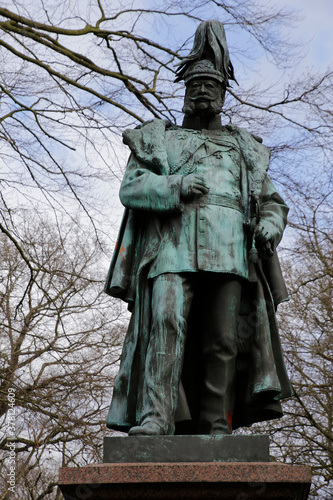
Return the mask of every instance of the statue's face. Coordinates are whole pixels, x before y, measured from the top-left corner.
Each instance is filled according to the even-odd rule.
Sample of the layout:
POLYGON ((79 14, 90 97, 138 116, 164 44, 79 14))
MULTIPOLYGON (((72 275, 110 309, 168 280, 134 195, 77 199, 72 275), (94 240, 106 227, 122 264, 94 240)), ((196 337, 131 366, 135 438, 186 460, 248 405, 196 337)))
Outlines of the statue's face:
POLYGON ((183 110, 185 114, 193 116, 195 115, 202 116, 219 114, 221 111, 224 103, 225 91, 221 83, 215 80, 208 78, 198 78, 190 81, 186 88, 185 101, 183 110))

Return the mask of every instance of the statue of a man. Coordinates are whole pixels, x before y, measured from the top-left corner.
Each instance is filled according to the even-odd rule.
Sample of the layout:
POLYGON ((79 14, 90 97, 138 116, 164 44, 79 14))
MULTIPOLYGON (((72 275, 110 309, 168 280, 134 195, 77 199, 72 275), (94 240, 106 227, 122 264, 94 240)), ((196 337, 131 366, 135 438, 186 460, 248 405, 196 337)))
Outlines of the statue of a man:
POLYGON ((275 251, 281 239, 286 223, 288 209, 267 175, 269 152, 260 139, 233 125, 222 126, 220 116, 229 79, 234 79, 222 24, 216 20, 201 23, 196 33, 193 50, 182 62, 177 80, 184 79, 186 86, 183 123, 181 127, 156 119, 124 133, 124 141, 130 148, 131 154, 120 191, 120 198, 126 209, 106 286, 107 292, 128 302, 132 315, 124 345, 119 373, 116 379, 107 424, 110 428, 129 431, 129 435, 169 435, 175 433, 212 434, 229 434, 235 427, 282 416, 280 399, 291 396, 292 391, 283 361, 275 317, 276 304, 288 298, 275 251))

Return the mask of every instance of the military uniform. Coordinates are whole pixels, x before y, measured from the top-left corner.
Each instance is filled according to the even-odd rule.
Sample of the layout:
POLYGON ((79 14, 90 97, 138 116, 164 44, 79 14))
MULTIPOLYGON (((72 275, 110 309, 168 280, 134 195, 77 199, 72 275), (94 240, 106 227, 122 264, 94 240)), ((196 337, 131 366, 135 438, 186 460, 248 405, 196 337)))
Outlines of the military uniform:
MULTIPOLYGON (((150 305, 149 333, 144 333, 144 343, 137 336, 143 324, 135 326, 137 347, 141 354, 128 344, 131 356, 124 347, 122 365, 115 386, 115 392, 108 419, 109 427, 125 427, 127 422, 157 421, 165 433, 173 433, 176 409, 179 404, 179 385, 182 373, 188 317, 194 295, 198 287, 198 275, 201 288, 207 286, 202 276, 214 273, 214 279, 206 282, 212 289, 212 295, 206 306, 214 302, 214 309, 224 309, 229 331, 220 322, 221 316, 210 326, 209 315, 205 320, 206 328, 218 333, 201 332, 211 339, 202 345, 207 355, 207 363, 214 367, 211 384, 208 372, 204 376, 203 387, 210 388, 210 395, 201 407, 204 415, 206 406, 210 408, 204 432, 209 433, 214 425, 223 432, 229 432, 235 397, 237 344, 236 333, 239 305, 235 308, 233 302, 223 304, 213 301, 219 294, 219 282, 236 276, 236 284, 249 280, 249 265, 248 254, 252 239, 247 230, 249 219, 249 193, 254 192, 260 195, 262 220, 275 228, 276 238, 272 243, 274 250, 282 235, 288 210, 267 175, 268 157, 266 148, 255 141, 247 132, 231 127, 216 131, 197 131, 179 128, 155 119, 136 130, 125 133, 125 142, 130 146, 132 153, 120 190, 120 199, 126 208, 141 216, 141 241, 134 249, 123 245, 121 258, 114 261, 107 285, 107 290, 119 290, 112 295, 132 296, 128 290, 119 292, 122 288, 121 281, 129 282, 124 262, 130 253, 136 263, 136 277, 129 287, 136 288, 135 296, 140 295, 140 276, 144 275, 143 287, 148 285, 150 305), (135 356, 140 356, 141 376, 140 387, 131 404, 135 407, 135 420, 127 415, 132 412, 121 407, 124 401, 124 377, 129 383, 125 372, 134 368, 127 363, 134 363, 135 356), (184 177, 191 173, 201 174, 209 188, 209 193, 185 203, 181 198, 181 188, 184 177), (218 380, 217 373, 224 366, 218 380), (248 155, 244 155, 246 143, 248 155)), ((283 384, 277 375, 273 375, 270 390, 281 394, 281 385, 287 385, 285 374, 283 384)), ((190 410, 183 408, 182 418, 191 418, 190 410)), ((127 241, 123 233, 122 242, 127 241)), ((137 322, 139 312, 135 313, 137 322)))

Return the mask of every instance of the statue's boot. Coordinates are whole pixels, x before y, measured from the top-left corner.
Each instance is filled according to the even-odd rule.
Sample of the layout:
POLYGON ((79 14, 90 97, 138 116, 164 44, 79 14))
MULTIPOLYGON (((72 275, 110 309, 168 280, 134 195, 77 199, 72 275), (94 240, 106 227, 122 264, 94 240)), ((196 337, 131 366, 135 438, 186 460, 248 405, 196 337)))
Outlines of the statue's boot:
POLYGON ((222 280, 218 278, 211 282, 211 293, 203 298, 203 319, 202 328, 205 332, 201 339, 202 359, 202 382, 200 394, 200 408, 198 432, 204 434, 228 434, 232 432, 232 420, 235 398, 235 385, 237 346, 237 321, 239 312, 241 292, 241 281, 235 277, 224 276, 222 280))
POLYGON ((234 392, 235 370, 235 356, 233 353, 225 354, 219 356, 218 362, 212 363, 207 367, 203 383, 201 396, 199 425, 198 432, 201 434, 231 434, 232 430, 232 420, 235 396, 234 392))
POLYGON ((157 429, 160 428, 159 434, 172 435, 175 429, 174 418, 178 401, 179 384, 182 368, 183 356, 185 337, 185 326, 181 324, 173 318, 170 317, 161 323, 155 321, 152 330, 152 336, 147 350, 145 378, 143 392, 143 404, 141 416, 140 428, 148 430, 144 434, 157 434, 157 429))
POLYGON ((191 303, 192 295, 192 287, 186 278, 177 274, 165 274, 157 277, 154 281, 152 299, 152 324, 146 356, 142 401, 141 420, 137 430, 130 431, 132 435, 142 433, 146 435, 156 435, 158 429, 162 430, 158 434, 174 435, 175 427, 174 419, 178 401, 179 387, 182 369, 187 325, 186 321, 191 303))
MULTIPOLYGON (((174 419, 178 403, 179 386, 182 371, 188 316, 193 297, 193 282, 190 276, 169 273, 161 275, 154 279, 152 298, 152 324, 146 356, 140 425, 141 429, 133 432, 142 432, 142 427, 146 436, 153 422, 163 430, 162 434, 169 435, 174 434, 175 426, 174 419)), ((203 301, 202 347, 203 361, 203 383, 201 399, 200 432, 207 434, 221 432, 231 432, 231 422, 234 403, 234 389, 236 349, 236 324, 239 308, 241 288, 240 281, 232 276, 218 276, 209 279, 209 292, 203 301)), ((155 434, 156 426, 151 434, 155 434)))
POLYGON ((161 426, 155 422, 154 421, 150 421, 140 426, 135 426, 130 429, 128 433, 129 436, 149 436, 160 435, 164 435, 164 432, 161 426))

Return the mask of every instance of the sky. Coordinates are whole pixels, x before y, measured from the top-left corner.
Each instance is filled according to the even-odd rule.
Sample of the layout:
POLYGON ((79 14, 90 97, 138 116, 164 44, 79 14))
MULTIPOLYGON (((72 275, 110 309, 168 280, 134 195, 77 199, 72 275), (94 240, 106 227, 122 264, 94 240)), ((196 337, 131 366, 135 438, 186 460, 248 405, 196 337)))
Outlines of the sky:
MULTIPOLYGON (((254 0, 254 4, 273 6, 280 8, 284 7, 297 10, 300 18, 290 30, 290 38, 308 45, 297 68, 293 68, 293 72, 297 70, 300 74, 308 68, 315 68, 318 72, 326 70, 327 66, 331 65, 333 68, 333 31, 332 27, 333 15, 333 0, 254 0)), ((269 65, 264 55, 259 67, 260 71, 260 78, 271 78, 273 82, 275 78, 274 70, 269 65)), ((177 29, 173 29, 172 22, 171 27, 169 35, 175 38, 181 43, 189 36, 194 33, 195 23, 191 23, 191 33, 177 29)), ((236 69, 236 75, 239 81, 240 85, 247 84, 246 77, 243 73, 242 66, 233 60, 233 55, 231 52, 231 57, 236 69)), ((124 165, 129 151, 120 144, 119 147, 119 155, 121 154, 124 165)), ((116 185, 112 194, 112 198, 114 206, 120 206, 117 195, 118 185, 116 185)), ((13 8, 13 0, 6 0, 2 3, 8 8, 13 8)), ((135 0, 135 5, 139 4, 152 3, 152 0, 135 0)), ((90 5, 89 0, 78 0, 80 7, 84 4, 90 5)), ((281 83, 283 86, 288 80, 288 75, 283 75, 281 83)), ((242 40, 235 39, 234 45, 242 45, 242 40)), ((33 0, 23 0, 30 4, 33 0)), ((196 0, 192 0, 195 6, 196 0)), ((227 35, 228 40, 228 30, 226 27, 227 35)), ((253 77, 253 74, 248 76, 253 77)))
POLYGON ((302 62, 302 67, 311 66, 319 70, 333 64, 333 31, 332 27, 333 19, 333 0, 278 0, 270 0, 266 3, 283 7, 293 8, 299 12, 300 20, 292 31, 293 38, 302 40, 305 43, 309 43, 307 53, 302 62))

